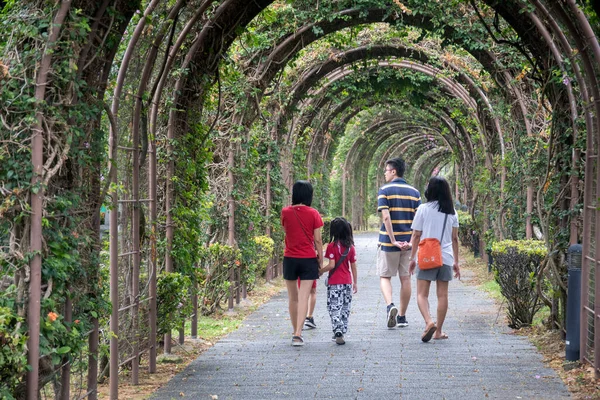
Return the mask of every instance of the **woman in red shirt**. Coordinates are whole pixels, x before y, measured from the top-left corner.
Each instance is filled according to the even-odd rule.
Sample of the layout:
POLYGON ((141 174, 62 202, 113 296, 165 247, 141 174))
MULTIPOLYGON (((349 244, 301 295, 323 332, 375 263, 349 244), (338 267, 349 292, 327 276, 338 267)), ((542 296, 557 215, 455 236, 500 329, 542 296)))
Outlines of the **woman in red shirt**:
POLYGON ((302 330, 307 312, 309 294, 314 280, 319 278, 319 268, 322 263, 323 255, 321 229, 323 222, 319 212, 311 207, 313 195, 313 189, 310 182, 299 180, 293 185, 292 194, 292 205, 281 210, 281 222, 285 232, 285 247, 283 265, 283 274, 288 291, 290 319, 293 326, 292 346, 303 346, 302 330), (297 282, 298 277, 301 280, 299 289, 297 282))

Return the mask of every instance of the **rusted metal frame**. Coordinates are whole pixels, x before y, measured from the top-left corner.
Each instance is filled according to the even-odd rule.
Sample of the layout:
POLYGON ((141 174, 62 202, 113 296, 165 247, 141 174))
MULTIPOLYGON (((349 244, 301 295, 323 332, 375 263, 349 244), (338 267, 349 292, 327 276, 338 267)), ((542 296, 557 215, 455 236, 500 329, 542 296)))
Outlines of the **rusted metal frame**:
MULTIPOLYGON (((513 92, 519 106, 528 138, 533 136, 531 125, 531 121, 527 117, 528 112, 523 97, 521 90, 517 85, 513 85, 511 82, 513 78, 508 71, 504 70, 502 73, 507 83, 507 87, 513 92)), ((533 236, 532 216, 533 212, 533 203, 534 187, 533 182, 529 179, 526 183, 526 210, 525 235, 526 239, 531 239, 533 236)), ((502 230, 499 231, 503 234, 502 230)), ((503 237, 499 238, 503 240, 503 237)))
MULTIPOLYGON (((581 307, 580 348, 580 361, 587 361, 594 366, 597 378, 600 351, 595 351, 595 358, 593 362, 586 358, 587 347, 587 315, 585 308, 589 302, 589 278, 592 267, 596 273, 595 300, 596 298, 595 311, 600 309, 598 302, 600 301, 599 290, 598 268, 595 261, 598 257, 598 249, 594 255, 594 262, 590 263, 587 257, 590 253, 591 218, 590 213, 595 213, 596 235, 595 242, 599 243, 600 231, 597 226, 600 215, 597 210, 590 211, 589 206, 594 204, 593 196, 591 192, 594 164, 600 175, 600 167, 595 157, 600 153, 600 149, 594 147, 594 136, 600 134, 600 125, 597 121, 600 117, 600 104, 594 101, 595 119, 590 108, 586 113, 586 125, 593 127, 587 131, 587 141, 585 174, 583 230, 583 249, 581 307), (592 132, 595 125, 598 132, 592 132)), ((567 27, 577 47, 589 84, 591 95, 594 99, 600 98, 599 88, 590 54, 588 52, 589 47, 593 47, 593 55, 596 60, 596 66, 600 61, 600 52, 598 43, 593 34, 589 35, 591 29, 588 22, 579 20, 579 26, 587 26, 586 30, 591 41, 596 43, 583 42, 575 21, 571 20, 561 5, 550 2, 553 10, 567 27)), ((598 325, 599 321, 594 310, 595 332, 595 340, 600 340, 598 325)), ((597 191, 600 190, 600 178, 596 176, 597 191)), ((571 6, 577 8, 576 3, 569 1, 571 6)), ((595 343, 595 350, 599 350, 600 346, 595 343)), ((600 147, 600 142, 595 144, 600 147)))
MULTIPOLYGON (((600 45, 596 36, 585 16, 574 0, 566 0, 571 12, 575 15, 579 26, 583 32, 585 40, 584 47, 579 49, 583 53, 590 50, 594 57, 596 66, 600 65, 600 45)), ((596 261, 593 267, 595 270, 595 284, 594 351, 594 363, 595 377, 600 378, 600 295, 600 280, 598 274, 600 270, 596 261)), ((600 142, 597 137, 600 136, 600 109, 598 84, 592 63, 586 60, 585 54, 581 54, 586 66, 586 72, 592 82, 591 87, 595 101, 597 129, 596 138, 596 148, 593 148, 593 141, 588 141, 586 155, 594 154, 596 155, 600 154, 600 142)), ((595 164, 596 170, 596 199, 600 198, 600 164, 597 160, 590 162, 586 160, 586 190, 583 192, 590 192, 591 186, 587 186, 587 168, 594 169, 590 164, 595 164)), ((597 207, 596 210, 592 211, 595 215, 594 221, 595 225, 595 240, 596 246, 600 243, 600 230, 598 226, 598 222, 600 218, 600 211, 597 207)), ((597 261, 599 258, 597 246, 594 255, 597 261)), ((583 251, 586 255, 588 248, 584 247, 583 251)), ((591 220, 584 217, 584 221, 591 220)), ((593 204, 587 202, 584 204, 593 204)))
MULTIPOLYGON (((527 13, 548 45, 558 66, 566 79, 566 85, 570 108, 573 133, 573 141, 576 142, 577 136, 577 126, 578 112, 575 97, 573 93, 573 89, 565 68, 563 58, 548 31, 540 19, 533 13, 527 13)), ((570 182, 571 188, 571 193, 577 193, 576 164, 575 150, 572 153, 572 161, 570 182)), ((570 241, 572 244, 577 242, 577 232, 576 219, 571 217, 571 221, 570 232, 571 230, 570 241), (573 233, 573 227, 575 231, 573 233)), ((571 201, 572 206, 576 205, 577 199, 572 198, 571 201)), ((540 6, 539 2, 536 0, 532 0, 536 6, 540 6)), ((548 236, 546 231, 546 233, 546 239, 548 236)))
MULTIPOLYGON (((170 158, 167 167, 166 188, 165 192, 166 222, 166 237, 165 272, 173 272, 172 247, 174 236, 174 227, 172 209, 174 198, 172 181, 174 177, 175 169, 174 161, 172 158, 173 150, 172 143, 175 137, 175 125, 177 120, 176 113, 176 109, 172 108, 169 112, 167 134, 167 153, 170 158)), ((169 53, 174 55, 167 60, 168 68, 166 67, 159 81, 156 92, 153 98, 153 125, 155 126, 156 118, 163 88, 176 52, 182 44, 185 36, 180 35, 175 48, 169 53)), ((192 61, 193 57, 198 50, 212 25, 209 22, 201 31, 199 35, 195 38, 180 67, 183 70, 187 69, 192 61)), ((183 89, 184 81, 183 77, 179 77, 176 82, 173 94, 173 104, 178 105, 180 94, 183 89)), ((164 345, 164 350, 165 354, 169 354, 172 348, 171 341, 171 332, 165 334, 164 345)), ((215 18, 219 16, 225 9, 227 1, 218 7, 215 18)), ((196 12, 195 17, 199 18, 202 14, 196 12)), ((211 2, 206 2, 206 8, 211 2)), ((188 24, 190 30, 192 24, 188 24)))
MULTIPOLYGON (((228 223, 228 238, 227 245, 234 247, 235 245, 235 199, 233 198, 234 182, 234 175, 233 171, 235 167, 234 145, 234 141, 231 141, 228 156, 228 168, 227 172, 228 178, 228 210, 229 214, 228 223)), ((233 310, 234 304, 234 291, 236 290, 235 277, 235 268, 231 265, 230 268, 229 277, 230 283, 228 305, 229 311, 233 310)))
POLYGON ((139 307, 139 305, 152 300, 153 298, 149 296, 141 300, 136 301, 126 306, 119 308, 119 312, 125 311, 130 309, 134 307, 139 307))
POLYGON ((425 187, 433 169, 434 169, 442 163, 449 150, 447 148, 439 147, 437 148, 431 149, 423 153, 413 163, 414 176, 412 184, 416 187, 425 187), (428 172, 428 175, 424 172, 428 172), (423 180, 420 179, 422 176, 423 180), (418 176, 419 173, 421 177, 418 176))
MULTIPOLYGON (((161 100, 164 87, 167 81, 172 66, 176 56, 192 28, 204 13, 213 0, 207 0, 188 21, 180 33, 173 47, 168 52, 168 56, 162 70, 157 79, 152 90, 152 106, 150 116, 150 136, 149 145, 154 151, 149 158, 149 188, 151 193, 150 197, 156 199, 157 183, 157 160, 155 152, 156 146, 157 119, 161 100)), ((154 280, 151 284, 150 289, 156 298, 156 284, 157 270, 156 247, 157 219, 157 210, 156 201, 150 203, 151 205, 151 220, 150 222, 152 229, 150 244, 151 248, 151 267, 154 280)), ((171 352, 171 333, 166 333, 164 343, 164 352, 167 354, 171 352)), ((166 201, 167 207, 167 218, 170 218, 170 192, 167 191, 166 201)), ((155 357, 151 357, 150 372, 156 372, 156 368, 155 357)), ((165 260, 168 267, 172 269, 172 261, 168 250, 165 260)), ((203 36, 198 36, 194 42, 191 50, 197 50, 199 40, 203 36)), ((167 146, 170 155, 172 152, 170 140, 167 146)), ((156 316, 154 315, 150 323, 156 325, 156 316)), ((172 223, 167 225, 167 233, 170 226, 172 230, 172 223)), ((152 308, 156 311, 156 305, 154 301, 152 308)), ((170 185, 169 180, 171 180, 167 175, 167 185, 170 185)))
MULTIPOLYGON (((63 367, 62 368, 61 375, 60 396, 60 400, 69 400, 70 396, 71 368, 71 363, 69 359, 69 353, 62 358, 63 367)), ((73 309, 70 294, 70 290, 68 287, 64 308, 64 321, 68 323, 72 323, 72 313, 73 309)), ((67 327, 67 332, 71 329, 67 327)))
POLYGON ((27 373, 26 379, 27 389, 27 399, 34 400, 38 398, 39 384, 39 354, 40 332, 42 260, 42 228, 44 188, 42 186, 43 179, 44 149, 44 132, 42 127, 44 116, 41 105, 44 101, 52 59, 53 50, 63 26, 71 5, 71 0, 63 0, 53 19, 45 49, 40 62, 37 74, 35 95, 36 111, 36 121, 32 128, 31 149, 32 176, 30 185, 37 190, 31 190, 30 197, 31 214, 30 219, 30 236, 29 251, 33 254, 29 263, 30 270, 29 293, 27 317, 29 336, 27 343, 28 350, 27 355, 28 364, 31 368, 27 373))
MULTIPOLYGON (((140 241, 139 234, 140 229, 139 202, 139 172, 140 168, 139 161, 139 134, 141 115, 143 107, 142 99, 146 91, 151 74, 155 64, 159 49, 167 30, 171 23, 164 23, 161 27, 154 40, 143 70, 135 99, 132 133, 133 141, 133 162, 134 200, 138 200, 134 206, 133 221, 133 233, 134 253, 138 252, 134 259, 133 295, 137 304, 132 311, 133 315, 134 332, 139 331, 137 326, 139 314, 138 304, 140 259, 139 248, 140 241)), ((154 212, 151 222, 153 230, 151 236, 151 253, 148 267, 149 273, 150 298, 151 302, 148 318, 150 329, 151 350, 149 356, 149 371, 153 374, 156 370, 156 335, 157 331, 156 280, 156 185, 156 154, 150 154, 148 162, 149 168, 149 183, 150 199, 147 200, 154 212), (150 167, 154 168, 150 172, 150 167)), ((171 9, 166 21, 173 21, 186 1, 179 0, 171 9)), ((132 366, 132 384, 138 384, 138 363, 136 358, 132 366)), ((139 338, 135 337, 134 346, 134 353, 139 353, 139 338)), ((152 136, 148 142, 151 151, 155 152, 155 142, 151 145, 152 136)))
MULTIPOLYGON (((111 212, 110 235, 110 264, 111 298, 112 308, 110 329, 112 333, 110 341, 110 399, 118 399, 118 361, 119 357, 118 346, 118 303, 119 299, 118 288, 118 222, 117 218, 118 210, 118 194, 116 189, 112 192, 113 200, 113 212, 111 212)), ((119 69, 117 80, 113 95, 113 101, 111 109, 113 116, 118 117, 120 97, 129 64, 140 37, 144 29, 149 16, 158 4, 160 0, 152 0, 144 12, 137 25, 129 42, 119 69)), ((117 163, 116 145, 118 145, 117 132, 113 130, 111 124, 110 138, 115 147, 115 154, 111 154, 111 162, 117 163)), ((132 365, 132 381, 137 384, 138 365, 136 361, 132 365)), ((134 165, 138 162, 137 157, 137 149, 140 145, 134 141, 133 147, 134 165)), ((118 171, 115 164, 112 182, 116 187, 118 171)), ((137 214, 139 227, 139 208, 134 206, 134 222, 137 214)), ((134 188, 134 201, 137 193, 135 186, 139 183, 134 176, 135 183, 134 188)), ((134 233, 134 243, 136 235, 139 235, 139 228, 134 233)), ((134 274, 133 285, 137 285, 134 274)), ((139 248, 139 236, 136 244, 139 248)), ((139 263, 137 263, 138 272, 139 274, 139 263)), ((136 264, 134 260, 134 273, 136 264)))
POLYGON ((119 363, 119 367, 120 366, 126 365, 128 362, 132 361, 137 358, 140 359, 138 358, 149 350, 148 348, 146 349, 144 349, 133 355, 119 363))
MULTIPOLYGON (((549 24, 552 29, 554 34, 558 37, 564 52, 571 62, 572 67, 582 95, 585 104, 589 104, 589 96, 586 82, 581 74, 581 71, 577 62, 573 56, 573 50, 565 35, 554 18, 550 14, 546 8, 537 0, 533 0, 539 12, 547 18, 549 24)), ((580 159, 580 150, 574 147, 572 155, 572 166, 573 164, 571 179, 571 201, 570 205, 571 209, 575 209, 579 195, 579 189, 578 191, 579 181, 578 172, 576 167, 580 159)), ((577 243, 578 239, 577 219, 572 216, 570 231, 570 243, 573 244, 577 243)), ((592 129, 591 125, 586 117, 586 132, 592 129)), ((574 136, 574 144, 576 141, 577 136, 574 136)), ((587 118, 588 113, 584 111, 587 118)), ((575 126, 574 127, 574 133, 576 133, 575 126)))

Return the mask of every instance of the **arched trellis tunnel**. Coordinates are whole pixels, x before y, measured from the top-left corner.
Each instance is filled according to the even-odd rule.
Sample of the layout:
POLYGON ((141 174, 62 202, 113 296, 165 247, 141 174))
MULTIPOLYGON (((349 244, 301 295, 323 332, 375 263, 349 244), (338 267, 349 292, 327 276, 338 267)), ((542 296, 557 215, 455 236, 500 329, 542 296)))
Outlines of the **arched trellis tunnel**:
MULTIPOLYGON (((551 254, 563 253, 569 244, 583 243, 581 358, 600 372, 600 282, 596 279, 600 180, 600 59, 598 3, 590 0, 455 0, 451 5, 426 0, 312 1, 177 0, 173 2, 87 1, 64 0, 56 2, 0 2, 0 21, 5 28, 0 35, 0 145, 0 238, 3 299, 0 307, 8 316, 0 334, 19 338, 8 351, 28 356, 15 359, 8 385, 16 397, 37 398, 39 389, 60 376, 59 397, 68 398, 72 368, 87 368, 86 397, 97 398, 97 377, 110 376, 111 397, 117 398, 119 370, 126 365, 137 384, 140 354, 146 354, 153 373, 159 343, 169 353, 172 327, 161 326, 169 318, 158 314, 166 280, 157 280, 162 271, 196 279, 202 244, 221 243, 238 250, 243 263, 248 264, 254 234, 264 234, 276 240, 274 261, 266 271, 267 279, 276 274, 281 240, 278 215, 294 179, 311 179, 322 214, 349 216, 357 227, 367 225, 384 160, 400 154, 410 163, 407 176, 420 190, 434 171, 450 176, 457 200, 473 214, 484 246, 486 240, 531 238, 537 225, 551 254), (110 353, 98 348, 110 342, 110 353)), ((241 268, 230 267, 230 307, 235 293, 250 284, 241 268)), ((559 270, 545 273, 560 281, 559 270)))

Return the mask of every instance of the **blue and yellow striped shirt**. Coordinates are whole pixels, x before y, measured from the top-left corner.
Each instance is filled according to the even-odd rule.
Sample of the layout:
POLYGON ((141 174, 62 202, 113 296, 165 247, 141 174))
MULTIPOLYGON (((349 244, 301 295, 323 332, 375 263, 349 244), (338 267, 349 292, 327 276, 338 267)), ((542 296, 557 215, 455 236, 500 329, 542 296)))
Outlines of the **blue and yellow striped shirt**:
MULTIPOLYGON (((411 226, 416 210, 421 203, 420 193, 417 189, 407 184, 403 178, 397 178, 379 188, 378 197, 378 213, 385 209, 389 209, 394 235, 397 241, 409 241, 412 233, 411 226)), ((383 223, 379 233, 379 241, 382 251, 400 251, 400 249, 392 245, 383 223)))

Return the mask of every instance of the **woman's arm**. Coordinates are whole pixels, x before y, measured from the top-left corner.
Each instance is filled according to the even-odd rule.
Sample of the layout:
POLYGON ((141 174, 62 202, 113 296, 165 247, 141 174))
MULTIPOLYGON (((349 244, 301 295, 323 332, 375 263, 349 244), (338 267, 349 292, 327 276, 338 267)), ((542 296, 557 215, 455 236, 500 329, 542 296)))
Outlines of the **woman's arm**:
POLYGON ((323 248, 322 239, 321 228, 318 228, 314 230, 314 242, 317 254, 318 265, 322 265, 323 263, 323 248))
POLYGON ((409 268, 409 272, 411 275, 414 271, 416 267, 416 256, 418 248, 418 244, 419 244, 422 233, 422 231, 417 230, 413 230, 411 238, 411 251, 409 268))
POLYGON ((461 274, 460 276, 459 259, 459 255, 458 232, 458 228, 454 227, 452 229, 452 248, 454 260, 453 268, 455 275, 455 277, 459 279, 460 281, 461 274))

